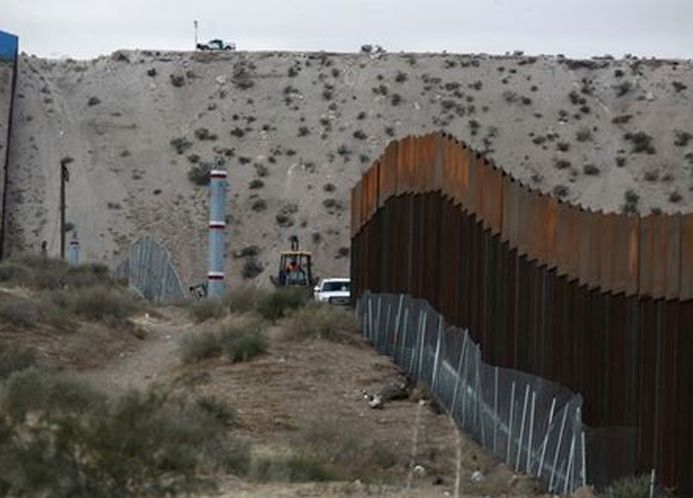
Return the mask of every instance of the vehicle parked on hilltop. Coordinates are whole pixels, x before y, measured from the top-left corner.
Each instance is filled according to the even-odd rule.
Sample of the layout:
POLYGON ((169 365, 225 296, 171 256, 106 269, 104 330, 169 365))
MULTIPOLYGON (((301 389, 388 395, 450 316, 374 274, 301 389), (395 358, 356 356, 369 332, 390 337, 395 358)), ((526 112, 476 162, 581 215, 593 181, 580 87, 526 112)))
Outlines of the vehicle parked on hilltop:
POLYGON ((197 43, 196 49, 200 50, 221 51, 232 51, 236 50, 236 45, 232 42, 226 42, 220 39, 214 39, 206 43, 197 43))
POLYGON ((327 278, 321 280, 314 288, 314 299, 318 302, 340 305, 350 305, 350 278, 327 278))

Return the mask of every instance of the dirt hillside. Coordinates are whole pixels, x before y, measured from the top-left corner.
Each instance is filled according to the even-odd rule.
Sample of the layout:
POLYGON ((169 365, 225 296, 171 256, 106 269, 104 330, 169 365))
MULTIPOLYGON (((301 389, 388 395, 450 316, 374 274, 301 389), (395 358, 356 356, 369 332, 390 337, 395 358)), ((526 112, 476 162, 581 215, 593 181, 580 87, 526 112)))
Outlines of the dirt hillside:
MULTIPOLYGON (((78 228, 86 259, 117 265, 134 239, 150 233, 170 249, 185 285, 202 280, 205 276, 207 191, 187 179, 190 168, 225 155, 230 176, 230 253, 252 245, 260 246, 258 261, 265 269, 255 280, 265 283, 288 236, 296 232, 305 247, 316 252, 317 272, 323 276, 348 273, 349 188, 392 139, 443 128, 484 151, 521 181, 588 207, 620 212, 630 190, 631 206, 643 213, 689 211, 693 205, 693 101, 693 65, 690 61, 622 60, 600 59, 573 61, 559 57, 491 56, 442 54, 210 53, 121 52, 89 61, 47 60, 26 56, 21 57, 9 184, 8 207, 9 250, 37 250, 45 239, 52 254, 58 253, 58 162, 71 157, 67 218, 78 228)), ((241 281, 242 259, 228 258, 234 287, 241 281)))

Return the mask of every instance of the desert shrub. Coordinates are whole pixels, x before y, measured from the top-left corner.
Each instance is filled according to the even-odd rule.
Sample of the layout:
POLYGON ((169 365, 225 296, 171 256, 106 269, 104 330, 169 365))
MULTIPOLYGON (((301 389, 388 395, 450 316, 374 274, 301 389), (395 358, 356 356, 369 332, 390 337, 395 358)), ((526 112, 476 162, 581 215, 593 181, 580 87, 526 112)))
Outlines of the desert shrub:
POLYGON ((254 87, 254 82, 251 74, 246 67, 245 63, 235 63, 234 66, 232 75, 231 80, 234 85, 239 89, 244 90, 254 87))
POLYGON ((32 275, 32 271, 29 268, 17 261, 9 260, 0 262, 0 282, 16 285, 21 283, 25 283, 29 281, 32 275))
POLYGON ((35 366, 37 362, 37 358, 35 350, 26 348, 9 347, 5 348, 0 348, 0 382, 7 378, 12 374, 29 368, 35 366))
POLYGON ((210 174, 212 167, 211 163, 205 162, 201 162, 192 166, 188 172, 188 178, 193 184, 200 186, 204 186, 210 184, 210 174))
POLYGON ((305 289, 301 288, 286 288, 274 292, 261 297, 257 304, 257 311, 259 315, 268 320, 275 321, 285 316, 288 311, 297 309, 303 307, 307 302, 309 297, 305 289))
POLYGON ((571 166, 571 162, 565 159, 556 159, 554 165, 555 167, 560 170, 566 169, 570 167, 571 166))
POLYGON ((590 163, 583 166, 583 173, 586 175, 590 175, 595 176, 593 175, 598 175, 600 172, 599 168, 593 164, 590 163))
POLYGON ((676 191, 674 191, 670 193, 669 197, 669 201, 673 203, 677 203, 681 201, 682 199, 682 197, 680 193, 676 191))
POLYGON ((242 248, 241 250, 233 252, 233 258, 239 258, 254 257, 260 254, 261 250, 259 246, 255 245, 250 245, 242 248))
POLYGON ((293 77, 297 76, 300 70, 297 66, 290 66, 287 72, 287 73, 289 77, 293 77))
POLYGON ((94 96, 93 96, 88 99, 88 106, 93 106, 97 105, 101 103, 101 101, 98 97, 94 96))
POLYGON ((241 274, 244 279, 252 279, 256 277, 261 274, 264 270, 264 266, 254 257, 247 257, 244 262, 242 269, 241 274))
POLYGON ((397 93, 394 93, 391 97, 391 105, 396 106, 397 106, 401 103, 403 99, 401 95, 397 93))
POLYGON ((353 343, 357 341, 356 337, 353 333, 357 328, 351 313, 344 309, 332 305, 315 303, 312 302, 291 312, 284 321, 284 332, 283 337, 288 340, 323 339, 336 342, 353 343))
POLYGON ((298 130, 298 136, 301 137, 306 136, 310 134, 310 129, 306 126, 300 126, 298 130))
POLYGON ((238 418, 237 411, 228 405, 228 404, 212 395, 207 395, 195 399, 195 405, 204 413, 210 416, 215 420, 227 427, 231 427, 237 424, 238 418))
POLYGON ((625 115, 620 115, 613 118, 612 121, 613 124, 625 124, 629 122, 632 118, 633 116, 629 114, 625 115))
POLYGON ((275 217, 277 224, 283 227, 288 227, 293 226, 294 222, 293 214, 294 214, 298 211, 298 207, 295 203, 291 203, 282 207, 275 217))
POLYGON ((353 134, 354 138, 361 140, 365 140, 367 137, 367 135, 363 130, 359 129, 360 130, 356 130, 353 134))
POLYGON ((693 137, 690 133, 685 131, 679 130, 674 130, 675 139, 674 140, 674 145, 681 147, 686 147, 689 143, 693 137))
POLYGON ((342 258, 349 256, 350 250, 350 248, 346 246, 341 246, 337 251, 336 257, 337 259, 342 258))
POLYGON ((218 138, 216 134, 210 132, 207 128, 203 127, 199 128, 197 128, 194 132, 195 137, 199 139, 200 140, 206 140, 213 141, 217 139, 218 138))
POLYGON ((52 291, 51 300, 59 307, 64 308, 91 320, 107 322, 123 322, 142 308, 142 302, 126 288, 114 286, 110 287, 102 286, 95 286, 73 289, 52 291))
POLYGON ((170 77, 170 82, 172 86, 177 87, 181 87, 185 85, 185 77, 182 75, 175 74, 171 74, 170 77))
POLYGON ((257 308, 259 302, 268 295, 268 291, 252 287, 246 286, 247 287, 242 287, 230 293, 225 299, 228 309, 233 313, 245 313, 253 311, 257 308))
POLYGON ((169 496, 190 491, 203 483, 202 470, 216 469, 241 474, 247 473, 250 461, 249 447, 232 437, 218 411, 207 406, 153 392, 130 392, 107 404, 103 395, 61 373, 29 369, 11 376, 0 389, 0 403, 8 416, 0 421, 0 452, 3 456, 3 471, 0 475, 0 491, 3 495, 26 496, 64 496, 105 498, 115 496, 169 496))
POLYGON ((191 332, 182 337, 179 349, 181 360, 185 363, 194 363, 204 359, 220 355, 222 351, 218 334, 212 331, 206 330, 196 332, 191 332))
POLYGON ((655 154, 656 150, 652 143, 653 138, 645 132, 639 131, 634 133, 628 133, 624 134, 624 139, 631 142, 632 150, 630 150, 634 153, 640 153, 655 154))
POLYGON ((582 127, 584 128, 580 128, 576 134, 576 138, 578 142, 584 142, 588 141, 592 139, 592 134, 590 129, 586 127, 582 127))
POLYGON ((403 72, 398 70, 395 77, 395 81, 399 83, 401 83, 406 82, 408 78, 407 74, 403 72))
POLYGON ((195 322, 200 323, 212 319, 222 318, 225 314, 226 309, 224 303, 217 299, 202 299, 200 300, 192 301, 189 303, 188 310, 190 318, 195 322))
POLYGON ((332 198, 327 199, 323 200, 323 205, 330 214, 334 214, 342 211, 345 209, 343 203, 336 199, 332 198))
POLYGON ((357 120, 363 120, 367 117, 367 113, 365 111, 361 111, 356 115, 357 120))
POLYGON ((386 135, 390 137, 394 137, 395 133, 394 127, 388 126, 386 128, 385 126, 385 131, 386 135))
POLYGON ((637 193, 630 189, 627 189, 624 194, 624 204, 622 208, 623 212, 629 214, 633 214, 638 212, 639 196, 637 193))
POLYGON ((558 142, 557 145, 557 150, 561 151, 562 152, 566 152, 570 150, 570 143, 568 142, 558 142))
POLYGON ((649 182, 654 182, 658 180, 659 179, 659 175, 658 171, 654 170, 647 170, 644 174, 644 179, 649 182))
POLYGON ((672 84, 673 87, 676 92, 679 93, 684 90, 687 89, 687 85, 684 84, 678 81, 673 81, 672 84))
POLYGON ((338 478, 335 473, 326 467, 324 463, 317 458, 306 454, 291 455, 264 457, 259 458, 252 463, 250 474, 256 480, 262 482, 280 481, 281 482, 322 482, 334 480, 338 478))
POLYGON ((361 53, 369 54, 370 53, 373 51, 373 46, 370 44, 363 44, 360 49, 361 53))
POLYGON ((28 329, 34 327, 38 324, 39 312, 38 307, 32 302, 22 299, 17 299, 1 303, 0 306, 0 319, 5 322, 15 327, 28 329))
POLYGON ((329 182, 323 185, 323 190, 326 192, 333 192, 336 190, 336 186, 333 183, 329 182))
POLYGON ((146 74, 150 77, 154 77, 157 75, 157 71, 155 68, 151 68, 147 70, 146 74))
POLYGON ((620 97, 624 96, 631 91, 632 87, 632 83, 628 80, 624 80, 615 85, 616 96, 620 97))
POLYGON ((255 199, 251 205, 251 209, 256 212, 261 212, 266 210, 267 208, 267 204, 266 200, 262 199, 255 199))
POLYGON ((219 338, 221 347, 224 353, 231 362, 234 363, 247 361, 267 351, 268 344, 261 325, 258 321, 242 326, 229 326, 223 329, 219 333, 219 338))
POLYGON ((253 179, 248 185, 248 189, 252 190, 259 189, 263 187, 264 187, 264 183, 262 180, 258 179, 253 179))
POLYGON ((193 144, 184 137, 178 137, 170 140, 170 145, 175 149, 178 154, 182 154, 193 145, 193 144))
POLYGON ((553 192, 554 195, 560 198, 563 198, 567 196, 569 192, 569 190, 567 186, 559 184, 554 187, 553 192))
POLYGON ((623 156, 617 156, 615 159, 616 163, 618 167, 622 167, 625 166, 626 162, 626 158, 623 156))
POLYGON ((609 485, 605 490, 603 496, 606 498, 649 498, 650 494, 650 478, 646 475, 642 475, 640 476, 633 476, 622 478, 609 485))

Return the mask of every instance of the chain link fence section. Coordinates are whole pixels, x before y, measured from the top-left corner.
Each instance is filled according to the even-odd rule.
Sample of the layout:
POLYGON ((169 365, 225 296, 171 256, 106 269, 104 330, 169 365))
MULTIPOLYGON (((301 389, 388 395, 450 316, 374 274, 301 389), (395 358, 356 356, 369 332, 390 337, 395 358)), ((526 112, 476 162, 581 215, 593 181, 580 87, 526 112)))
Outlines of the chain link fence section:
POLYGON ((539 377, 514 370, 496 367, 483 362, 480 348, 470 337, 468 331, 445 324, 444 318, 425 301, 405 295, 377 294, 365 292, 357 303, 356 312, 364 336, 381 353, 390 356, 410 377, 427 385, 435 399, 465 432, 516 471, 535 475, 543 481, 550 493, 570 493, 587 483, 585 432, 581 416, 582 398, 564 387, 539 377))
POLYGON ((130 287, 136 290, 149 300, 155 302, 170 302, 184 299, 185 295, 178 275, 171 261, 170 255, 166 249, 148 235, 134 242, 130 247, 128 257, 115 268, 114 277, 118 279, 127 280, 130 287))

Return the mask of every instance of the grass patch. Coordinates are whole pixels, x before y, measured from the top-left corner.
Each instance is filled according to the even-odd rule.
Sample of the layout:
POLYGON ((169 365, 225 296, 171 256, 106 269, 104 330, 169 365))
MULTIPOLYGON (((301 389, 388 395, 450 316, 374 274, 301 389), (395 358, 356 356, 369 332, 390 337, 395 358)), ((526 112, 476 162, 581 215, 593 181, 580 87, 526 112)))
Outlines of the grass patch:
POLYGON ((620 479, 609 485, 604 492, 604 498, 649 498, 650 478, 648 475, 642 475, 640 476, 631 476, 620 479))
POLYGON ((15 372, 24 370, 36 365, 37 361, 36 352, 32 349, 10 347, 6 348, 0 348, 0 381, 5 379, 15 372))
POLYGON ((49 299, 59 308, 65 309, 91 320, 109 323, 122 323, 142 309, 143 304, 136 296, 123 287, 113 287, 98 286, 67 290, 53 291, 49 299))
POLYGON ((357 337, 353 333, 357 328, 351 312, 335 306, 312 302, 296 310, 288 316, 284 322, 284 339, 291 340, 321 339, 345 343, 358 343, 357 337))
POLYGON ((203 331, 199 332, 193 332, 189 333, 182 338, 180 349, 181 360, 185 363, 194 363, 206 358, 214 357, 220 355, 222 350, 218 334, 211 331, 203 331))
POLYGON ((322 482, 336 480, 337 476, 321 462, 318 458, 304 454, 293 454, 288 455, 260 458, 253 462, 251 470, 251 475, 255 480, 263 482, 273 481, 288 482, 322 482))
POLYGON ((38 324, 39 314, 38 307, 32 302, 22 299, 14 299, 0 304, 0 318, 14 327, 25 329, 29 329, 34 327, 38 324))

